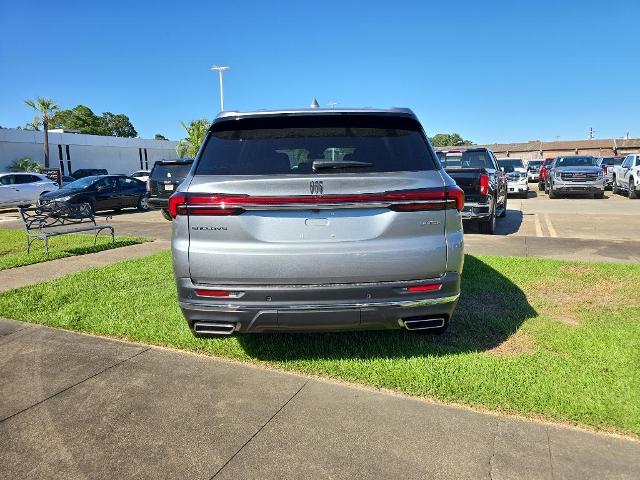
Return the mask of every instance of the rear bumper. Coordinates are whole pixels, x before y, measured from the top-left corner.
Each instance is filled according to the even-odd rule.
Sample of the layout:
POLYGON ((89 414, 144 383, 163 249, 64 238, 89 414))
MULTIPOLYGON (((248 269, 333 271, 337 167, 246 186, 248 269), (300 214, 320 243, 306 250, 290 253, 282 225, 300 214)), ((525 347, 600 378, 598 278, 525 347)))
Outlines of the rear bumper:
POLYGON ((463 220, 479 219, 488 218, 491 213, 491 208, 490 204, 479 203, 475 202, 465 202, 464 208, 461 214, 463 220))
POLYGON ((532 172, 528 173, 528 181, 530 182, 534 182, 539 181, 539 173, 530 173, 532 172))
POLYGON ((149 196, 148 199, 148 203, 151 209, 167 209, 168 207, 168 198, 163 198, 151 196, 149 196))
POLYGON ((517 193, 528 192, 529 188, 528 184, 525 180, 525 182, 511 183, 508 184, 508 193, 517 193))
POLYGON ((398 329, 404 326, 403 320, 412 317, 449 319, 453 313, 460 293, 460 274, 449 272, 439 278, 420 281, 371 283, 336 285, 272 286, 209 286, 205 288, 228 289, 241 293, 240 298, 202 298, 195 295, 195 289, 203 286, 195 285, 187 278, 178 279, 178 296, 181 309, 191 329, 198 325, 210 323, 232 324, 235 332, 298 331, 326 331, 386 329, 398 329), (402 289, 412 285, 423 285, 431 283, 442 283, 440 291, 416 294, 402 293, 402 289))

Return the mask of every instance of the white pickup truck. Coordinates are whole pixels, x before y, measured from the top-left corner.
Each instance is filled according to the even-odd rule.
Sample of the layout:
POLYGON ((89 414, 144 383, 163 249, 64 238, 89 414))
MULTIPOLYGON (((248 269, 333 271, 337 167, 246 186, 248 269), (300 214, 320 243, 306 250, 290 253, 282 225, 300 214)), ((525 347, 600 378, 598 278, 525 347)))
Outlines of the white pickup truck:
POLYGON ((625 157, 621 165, 613 166, 612 189, 613 193, 619 193, 623 191, 627 192, 629 198, 636 199, 640 193, 640 154, 630 154, 625 157))

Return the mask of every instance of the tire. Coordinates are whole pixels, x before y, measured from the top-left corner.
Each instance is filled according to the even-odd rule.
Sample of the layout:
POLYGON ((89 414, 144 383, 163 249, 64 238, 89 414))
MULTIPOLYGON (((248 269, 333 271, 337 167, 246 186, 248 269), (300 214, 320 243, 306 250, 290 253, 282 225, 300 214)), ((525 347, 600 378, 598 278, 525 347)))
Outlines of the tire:
POLYGON ((629 178, 628 193, 628 198, 631 199, 637 199, 638 197, 638 192, 636 189, 635 182, 632 176, 629 178))
POLYGON ((147 196, 145 195, 144 195, 140 197, 138 201, 137 208, 140 211, 148 211, 150 208, 148 202, 147 196))
POLYGON ((539 182, 538 183, 538 191, 543 191, 545 189, 544 184, 545 183, 539 182))
POLYGON ((602 193, 598 193, 594 194, 594 199, 603 199, 604 197, 604 192, 600 192, 602 193))
POLYGON ((525 199, 529 198, 528 197, 528 193, 529 194, 528 190, 524 192, 521 192, 520 197, 520 198, 525 199))
POLYGON ((485 234, 491 235, 495 234, 496 222, 496 204, 494 200, 491 216, 486 220, 481 220, 479 223, 479 227, 480 233, 485 234))
POLYGON ((548 194, 550 199, 557 199, 558 197, 556 193, 551 189, 549 189, 548 194))
POLYGON ((619 192, 619 190, 617 184, 616 176, 614 175, 612 178, 612 187, 611 187, 613 195, 614 194, 618 194, 619 192))

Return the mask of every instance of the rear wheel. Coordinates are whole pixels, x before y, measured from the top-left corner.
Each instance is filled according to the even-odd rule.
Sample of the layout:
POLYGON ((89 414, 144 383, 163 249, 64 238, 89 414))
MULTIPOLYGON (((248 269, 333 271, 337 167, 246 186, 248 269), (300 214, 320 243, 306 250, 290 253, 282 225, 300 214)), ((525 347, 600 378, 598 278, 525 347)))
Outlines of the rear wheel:
POLYGON ((491 214, 487 219, 480 221, 479 226, 480 233, 492 235, 495 233, 496 223, 496 204, 494 200, 492 207, 491 214))
POLYGON ((520 197, 523 199, 527 199, 528 197, 528 193, 529 193, 527 189, 526 191, 522 192, 521 191, 520 197))
POLYGON ((548 194, 550 199, 554 199, 558 198, 557 194, 551 189, 549 189, 548 194))
POLYGON ((545 190, 545 186, 543 182, 538 182, 538 191, 542 191, 545 190))
POLYGON ((604 197, 604 192, 602 192, 594 194, 594 198, 597 199, 603 199, 604 197))
POLYGON ((146 195, 144 195, 139 198, 138 202, 137 207, 139 211, 148 211, 150 207, 149 208, 148 200, 146 195))
POLYGON ((619 192, 619 190, 617 184, 616 176, 614 175, 612 178, 612 193, 614 194, 618 194, 619 192))
POLYGON ((638 195, 634 180, 631 176, 629 179, 628 194, 628 198, 633 199, 637 199, 638 195))

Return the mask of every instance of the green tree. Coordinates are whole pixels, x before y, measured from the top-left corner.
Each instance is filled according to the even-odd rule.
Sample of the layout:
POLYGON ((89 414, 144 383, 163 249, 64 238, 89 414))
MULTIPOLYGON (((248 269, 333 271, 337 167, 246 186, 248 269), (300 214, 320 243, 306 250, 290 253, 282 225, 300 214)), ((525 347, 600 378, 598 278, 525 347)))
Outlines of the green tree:
POLYGON ((8 168, 10 172, 40 172, 42 168, 40 164, 34 161, 28 157, 24 157, 13 161, 8 168))
POLYGON ((170 140, 163 135, 158 133, 157 133, 156 133, 154 137, 155 140, 163 140, 167 141, 170 140))
POLYGON ((100 117, 96 116, 92 110, 88 107, 83 105, 78 105, 72 109, 59 111, 53 118, 52 124, 57 128, 73 130, 78 130, 82 133, 86 134, 101 135, 105 134, 105 130, 100 117))
POLYGON ((45 168, 49 168, 49 150, 48 131, 49 123, 58 111, 60 110, 58 105, 53 100, 42 97, 38 97, 34 100, 30 99, 25 100, 25 104, 34 110, 35 114, 33 124, 36 130, 42 122, 44 134, 44 162, 45 168))
POLYGON ((471 141, 463 139, 458 133, 448 134, 439 133, 430 138, 430 140, 434 147, 459 146, 465 146, 474 144, 471 141))
POLYGON ((188 125, 183 122, 180 122, 187 134, 186 138, 179 141, 176 147, 176 153, 181 158, 194 158, 204 140, 209 127, 210 123, 207 119, 191 120, 188 125))
POLYGON ((110 112, 104 112, 100 118, 102 125, 104 134, 107 135, 119 137, 133 138, 137 136, 137 132, 126 115, 122 114, 114 114, 110 112))

